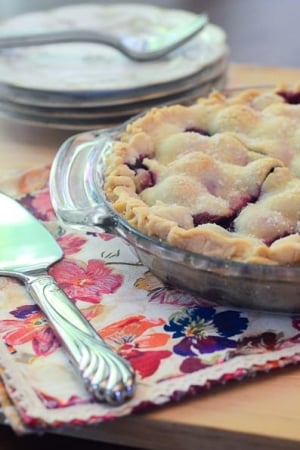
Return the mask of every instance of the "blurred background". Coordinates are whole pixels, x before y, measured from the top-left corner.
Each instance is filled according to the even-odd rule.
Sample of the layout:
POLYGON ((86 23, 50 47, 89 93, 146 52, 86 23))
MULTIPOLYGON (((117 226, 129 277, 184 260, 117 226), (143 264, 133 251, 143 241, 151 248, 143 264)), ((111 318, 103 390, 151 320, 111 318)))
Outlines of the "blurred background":
MULTIPOLYGON (((182 0, 171 1, 167 0, 147 0, 151 4, 165 7, 186 9, 198 13, 205 11, 209 16, 211 21, 219 25, 227 32, 229 45, 231 49, 231 61, 239 63, 260 64, 272 66, 295 67, 300 67, 300 54, 299 50, 300 34, 300 0, 294 0, 182 0)), ((44 10, 70 4, 91 3, 112 4, 114 0, 91 0, 87 2, 79 0, 0 0, 0 21, 15 15, 36 10, 44 10)), ((116 3, 147 3, 146 1, 117 0, 116 3)))

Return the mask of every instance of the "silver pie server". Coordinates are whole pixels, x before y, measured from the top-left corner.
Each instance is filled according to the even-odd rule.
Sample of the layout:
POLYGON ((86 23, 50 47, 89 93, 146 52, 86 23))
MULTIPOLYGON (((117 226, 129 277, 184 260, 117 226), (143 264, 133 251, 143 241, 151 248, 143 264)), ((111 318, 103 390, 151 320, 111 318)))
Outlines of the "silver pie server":
POLYGON ((122 404, 134 395, 134 389, 135 373, 128 361, 122 358, 111 349, 104 341, 75 305, 58 286, 53 278, 47 272, 48 268, 63 257, 63 251, 49 231, 17 201, 0 192, 0 276, 15 277, 24 283, 29 294, 45 314, 69 356, 71 361, 82 377, 88 391, 92 393, 97 400, 114 405, 122 404))

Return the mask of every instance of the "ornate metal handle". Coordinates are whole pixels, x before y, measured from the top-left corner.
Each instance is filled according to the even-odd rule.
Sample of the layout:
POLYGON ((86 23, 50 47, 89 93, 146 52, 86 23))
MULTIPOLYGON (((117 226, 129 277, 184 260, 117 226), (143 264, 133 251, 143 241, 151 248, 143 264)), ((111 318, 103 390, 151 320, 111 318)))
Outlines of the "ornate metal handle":
POLYGON ((133 396, 134 390, 134 371, 128 362, 117 354, 109 347, 85 318, 76 306, 59 287, 53 278, 46 273, 31 274, 26 277, 26 285, 29 293, 44 312, 71 358, 71 360, 83 378, 86 388, 99 400, 114 405, 120 405, 133 396))

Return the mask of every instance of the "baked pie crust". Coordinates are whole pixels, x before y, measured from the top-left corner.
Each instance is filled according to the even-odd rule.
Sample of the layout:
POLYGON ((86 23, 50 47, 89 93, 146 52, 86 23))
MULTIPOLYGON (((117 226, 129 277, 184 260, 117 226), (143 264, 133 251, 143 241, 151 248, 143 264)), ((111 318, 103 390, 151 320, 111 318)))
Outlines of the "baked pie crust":
POLYGON ((271 92, 264 92, 250 89, 229 97, 217 92, 188 106, 176 105, 154 108, 141 117, 131 122, 112 144, 112 150, 106 161, 104 190, 114 209, 134 227, 147 235, 152 236, 175 247, 207 255, 245 262, 265 264, 300 264, 300 90, 290 91, 283 86, 271 92))

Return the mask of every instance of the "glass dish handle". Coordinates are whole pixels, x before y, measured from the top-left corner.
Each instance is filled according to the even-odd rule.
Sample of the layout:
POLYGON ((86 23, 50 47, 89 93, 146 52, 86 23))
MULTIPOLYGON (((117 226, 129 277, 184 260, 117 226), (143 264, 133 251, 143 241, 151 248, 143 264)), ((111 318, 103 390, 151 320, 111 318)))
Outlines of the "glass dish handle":
POLYGON ((83 227, 93 227, 96 225, 107 232, 114 233, 115 231, 116 219, 113 213, 104 202, 100 192, 95 188, 100 183, 101 165, 103 162, 103 155, 109 148, 111 140, 117 129, 112 128, 98 131, 93 131, 77 134, 69 138, 61 145, 51 168, 49 185, 51 198, 54 209, 59 219, 66 223, 78 228, 83 227), (99 180, 95 180, 95 167, 99 165, 99 180))

